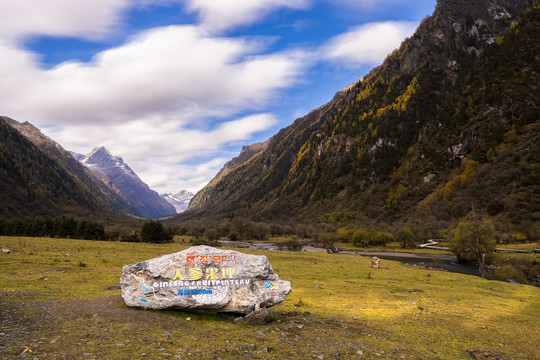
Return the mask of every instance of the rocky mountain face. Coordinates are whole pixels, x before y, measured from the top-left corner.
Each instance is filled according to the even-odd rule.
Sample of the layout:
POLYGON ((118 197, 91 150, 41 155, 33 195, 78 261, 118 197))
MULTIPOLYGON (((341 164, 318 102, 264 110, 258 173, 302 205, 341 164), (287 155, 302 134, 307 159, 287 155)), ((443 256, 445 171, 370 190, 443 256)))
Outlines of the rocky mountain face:
MULTIPOLYGON (((107 215, 115 212, 106 201, 96 193, 94 188, 85 183, 73 172, 66 167, 55 157, 50 155, 32 142, 8 123, 14 124, 14 120, 4 117, 0 117, 0 216, 5 217, 54 216, 65 215, 76 216, 107 215)), ((37 139, 41 139, 38 133, 35 133, 37 139)))
POLYGON ((352 221, 401 222, 415 218, 439 223, 464 216, 474 203, 476 208, 487 212, 509 226, 525 226, 538 220, 539 126, 539 5, 528 0, 440 0, 433 15, 422 22, 416 32, 365 77, 340 92, 329 102, 277 133, 257 155, 216 178, 192 200, 189 210, 180 219, 203 217, 243 217, 259 220, 291 219, 323 222, 336 218, 347 218, 352 221))
POLYGON ((67 151, 59 144, 41 132, 38 128, 27 122, 22 123, 4 116, 2 119, 17 130, 35 145, 57 161, 76 177, 85 187, 97 197, 101 199, 107 204, 107 208, 111 208, 115 212, 121 214, 131 214, 134 210, 129 202, 125 197, 115 186, 104 179, 102 174, 92 171, 81 164, 76 157, 72 153, 67 151))
POLYGON ((171 215, 176 213, 175 208, 164 199, 156 192, 149 188, 121 158, 113 155, 104 147, 95 148, 95 149, 86 156, 76 155, 81 163, 93 171, 102 174, 108 179, 108 183, 116 188, 122 193, 132 206, 134 215, 146 218, 157 218, 171 215))
POLYGON ((185 190, 181 190, 181 191, 175 194, 169 193, 165 194, 161 194, 162 199, 163 198, 172 205, 173 205, 177 213, 181 213, 187 210, 190 202, 194 195, 194 194, 190 192, 185 190))
POLYGON ((25 188, 26 180, 15 186, 18 180, 11 179, 12 193, 6 183, 2 191, 6 195, 2 198, 5 203, 14 204, 2 212, 6 216, 19 216, 42 215, 58 216, 60 214, 104 214, 131 215, 148 218, 167 216, 175 213, 174 207, 143 183, 121 158, 113 156, 104 148, 97 148, 87 156, 69 152, 57 143, 42 133, 38 128, 27 122, 21 123, 2 115, 0 120, 3 124, 4 149, 3 172, 16 174, 15 168, 20 168, 18 178, 22 176, 31 180, 31 189, 25 188), (45 179, 39 174, 46 173, 38 167, 40 163, 47 164, 54 170, 54 175, 49 174, 45 179), (27 141, 37 148, 26 151, 26 155, 21 155, 21 160, 14 157, 29 146, 27 141), (12 144, 20 149, 8 148, 6 144, 12 144), (47 190, 39 189, 40 182, 47 190), (20 141, 21 135, 26 141, 20 141), (25 161, 28 165, 22 166, 25 161))

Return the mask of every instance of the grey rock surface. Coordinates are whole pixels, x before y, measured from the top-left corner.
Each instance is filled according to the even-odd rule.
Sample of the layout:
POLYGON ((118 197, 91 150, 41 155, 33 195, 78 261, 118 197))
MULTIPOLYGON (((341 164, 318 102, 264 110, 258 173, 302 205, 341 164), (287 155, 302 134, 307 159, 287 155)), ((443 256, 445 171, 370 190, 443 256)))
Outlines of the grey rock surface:
POLYGON ((133 264, 124 266, 120 282, 123 300, 129 306, 151 309, 179 309, 193 311, 234 312, 248 314, 256 308, 267 308, 283 302, 292 290, 291 282, 279 279, 266 256, 251 255, 229 250, 224 250, 206 246, 197 246, 175 253, 133 264))

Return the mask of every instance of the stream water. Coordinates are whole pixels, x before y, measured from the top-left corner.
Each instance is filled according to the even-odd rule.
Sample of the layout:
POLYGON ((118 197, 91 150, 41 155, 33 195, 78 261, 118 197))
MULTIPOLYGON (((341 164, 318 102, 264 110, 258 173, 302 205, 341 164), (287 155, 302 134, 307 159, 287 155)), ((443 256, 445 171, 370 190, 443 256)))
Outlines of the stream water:
MULTIPOLYGON (((343 254, 365 256, 371 257, 376 256, 383 259, 399 261, 410 266, 427 267, 439 268, 451 272, 473 275, 479 276, 479 271, 474 267, 469 265, 456 263, 456 257, 452 255, 440 254, 421 254, 413 253, 391 252, 369 252, 345 250, 338 253, 343 254)), ((270 243, 253 243, 247 244, 250 249, 271 250, 278 250, 279 248, 276 244, 270 243)), ((326 252, 325 249, 318 248, 311 246, 304 246, 302 251, 315 252, 326 252)))

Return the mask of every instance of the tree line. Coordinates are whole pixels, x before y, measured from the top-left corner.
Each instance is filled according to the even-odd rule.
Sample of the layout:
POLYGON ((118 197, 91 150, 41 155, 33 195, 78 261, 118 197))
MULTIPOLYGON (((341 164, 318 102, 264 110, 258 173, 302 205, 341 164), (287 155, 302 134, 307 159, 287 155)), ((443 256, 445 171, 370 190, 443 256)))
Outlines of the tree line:
POLYGON ((37 218, 19 219, 0 219, 0 235, 11 236, 46 237, 74 238, 92 240, 104 240, 106 237, 103 224, 86 219, 67 218, 65 217, 60 218, 36 217, 37 218))

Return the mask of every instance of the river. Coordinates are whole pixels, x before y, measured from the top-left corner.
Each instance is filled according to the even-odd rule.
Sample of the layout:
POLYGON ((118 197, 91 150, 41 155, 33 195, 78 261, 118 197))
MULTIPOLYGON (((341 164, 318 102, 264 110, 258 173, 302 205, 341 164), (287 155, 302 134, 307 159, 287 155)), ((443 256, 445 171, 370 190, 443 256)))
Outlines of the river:
MULTIPOLYGON (((450 272, 478 276, 480 276, 479 270, 472 265, 464 264, 458 264, 456 256, 445 254, 433 254, 417 253, 395 252, 365 251, 359 250, 343 250, 336 254, 354 255, 370 257, 376 256, 381 259, 399 261, 407 265, 431 269, 442 269, 450 272)), ((264 250, 279 250, 279 246, 274 243, 258 242, 254 242, 250 243, 246 242, 220 241, 222 246, 236 248, 244 248, 264 250)), ((312 252, 328 252, 324 249, 308 245, 303 247, 301 251, 312 252)), ((494 280, 487 273, 486 278, 494 280)), ((534 286, 540 286, 540 284, 534 284, 534 286)))
MULTIPOLYGON (((343 250, 337 254, 355 255, 371 257, 375 256, 383 259, 399 261, 410 266, 427 267, 432 267, 447 270, 445 271, 479 276, 479 271, 474 267, 469 265, 456 263, 456 256, 445 254, 425 254, 397 252, 370 252, 350 250, 343 250)), ((270 243, 256 242, 252 243, 236 242, 225 242, 222 246, 237 247, 264 250, 279 250, 278 244, 270 243)), ((302 251, 313 252, 326 252, 328 250, 308 245, 303 247, 302 251)))

